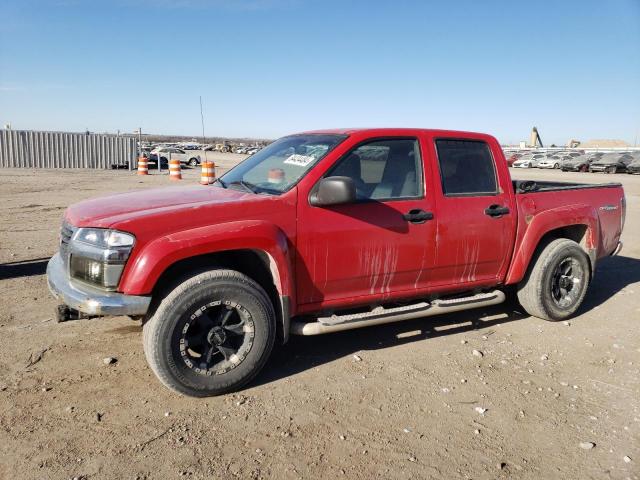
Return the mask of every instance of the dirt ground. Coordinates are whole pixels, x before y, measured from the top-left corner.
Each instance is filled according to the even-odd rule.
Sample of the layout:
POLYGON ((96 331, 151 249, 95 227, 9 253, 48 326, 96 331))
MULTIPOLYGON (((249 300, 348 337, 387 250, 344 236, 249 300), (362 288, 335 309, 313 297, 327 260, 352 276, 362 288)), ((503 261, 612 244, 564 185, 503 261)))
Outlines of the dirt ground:
MULTIPOLYGON (((550 323, 523 315, 512 304, 312 338, 295 338, 277 351, 261 375, 241 393, 208 399, 184 398, 165 389, 148 369, 142 350, 140 324, 123 317, 55 324, 52 313, 56 302, 49 293, 44 274, 48 258, 56 251, 61 214, 69 204, 97 195, 170 184, 167 175, 137 176, 125 171, 57 171, 1 170, 0 175, 0 479, 52 479, 279 478, 422 478, 639 479, 640 469, 640 176, 584 174, 526 170, 513 172, 518 178, 561 179, 590 182, 621 181, 625 186, 629 205, 621 255, 602 261, 579 316, 566 323, 550 323), (117 359, 114 364, 104 364, 105 356, 117 359)), ((240 156, 216 155, 220 166, 232 165, 240 156)), ((197 182, 198 170, 186 171, 184 183, 197 182)))

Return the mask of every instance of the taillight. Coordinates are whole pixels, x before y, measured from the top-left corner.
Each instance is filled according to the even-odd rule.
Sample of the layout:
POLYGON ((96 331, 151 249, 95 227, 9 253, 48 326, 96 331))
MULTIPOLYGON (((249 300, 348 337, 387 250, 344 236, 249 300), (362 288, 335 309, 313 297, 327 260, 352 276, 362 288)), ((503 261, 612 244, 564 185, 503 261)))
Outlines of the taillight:
POLYGON ((625 222, 626 214, 626 199, 624 195, 624 193, 621 199, 621 225, 620 230, 622 233, 625 222))

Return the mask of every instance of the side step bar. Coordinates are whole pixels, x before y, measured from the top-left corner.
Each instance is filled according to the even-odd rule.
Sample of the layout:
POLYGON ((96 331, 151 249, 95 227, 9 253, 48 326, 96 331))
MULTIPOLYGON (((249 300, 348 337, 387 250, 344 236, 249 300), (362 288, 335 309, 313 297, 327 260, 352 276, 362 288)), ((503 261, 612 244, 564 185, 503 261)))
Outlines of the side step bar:
POLYGON ((490 292, 463 297, 449 299, 435 300, 430 303, 422 302, 401 307, 389 308, 377 307, 368 312, 343 315, 333 315, 329 317, 319 317, 315 322, 291 322, 291 334, 309 336, 348 330, 382 324, 461 311, 481 307, 499 304, 505 301, 506 297, 502 291, 495 290, 490 292))

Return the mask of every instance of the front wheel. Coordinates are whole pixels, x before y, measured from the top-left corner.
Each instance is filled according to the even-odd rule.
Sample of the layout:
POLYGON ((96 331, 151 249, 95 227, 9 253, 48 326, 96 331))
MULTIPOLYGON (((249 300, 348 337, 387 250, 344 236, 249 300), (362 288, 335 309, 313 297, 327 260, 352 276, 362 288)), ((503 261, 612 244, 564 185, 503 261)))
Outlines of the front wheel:
POLYGON ((192 167, 196 167, 198 164, 198 160, 196 158, 192 158, 188 161, 188 165, 192 167))
POLYGON ((606 173, 610 174, 614 174, 617 173, 617 167, 615 166, 610 166, 606 168, 606 173))
POLYGON ((518 286, 518 300, 527 313, 533 316, 550 321, 558 321, 563 320, 574 314, 584 299, 590 280, 590 271, 589 260, 583 249, 574 241, 567 239, 555 239, 540 249, 537 255, 532 259, 532 263, 524 279, 518 286))
POLYGON ((143 333, 144 349, 148 363, 161 382, 170 389, 188 396, 201 397, 217 395, 237 390, 255 377, 267 361, 273 347, 276 329, 273 305, 262 287, 245 275, 233 270, 212 270, 194 276, 181 283, 163 299, 153 315, 144 326, 143 333))
POLYGON ((553 168, 555 169, 559 169, 560 167, 561 166, 557 163, 555 163, 553 168))

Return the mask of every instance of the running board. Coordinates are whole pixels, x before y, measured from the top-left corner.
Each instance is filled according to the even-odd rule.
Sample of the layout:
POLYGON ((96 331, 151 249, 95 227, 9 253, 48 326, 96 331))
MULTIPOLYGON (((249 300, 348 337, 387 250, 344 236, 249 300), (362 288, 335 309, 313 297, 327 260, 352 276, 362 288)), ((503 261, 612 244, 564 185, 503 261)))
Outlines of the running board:
POLYGON ((405 306, 391 308, 377 307, 368 312, 343 315, 334 315, 327 317, 319 317, 315 322, 291 322, 291 334, 309 336, 348 330, 370 326, 432 316, 499 304, 505 301, 505 294, 498 289, 490 292, 477 294, 472 296, 447 299, 435 300, 430 303, 422 302, 405 306))

